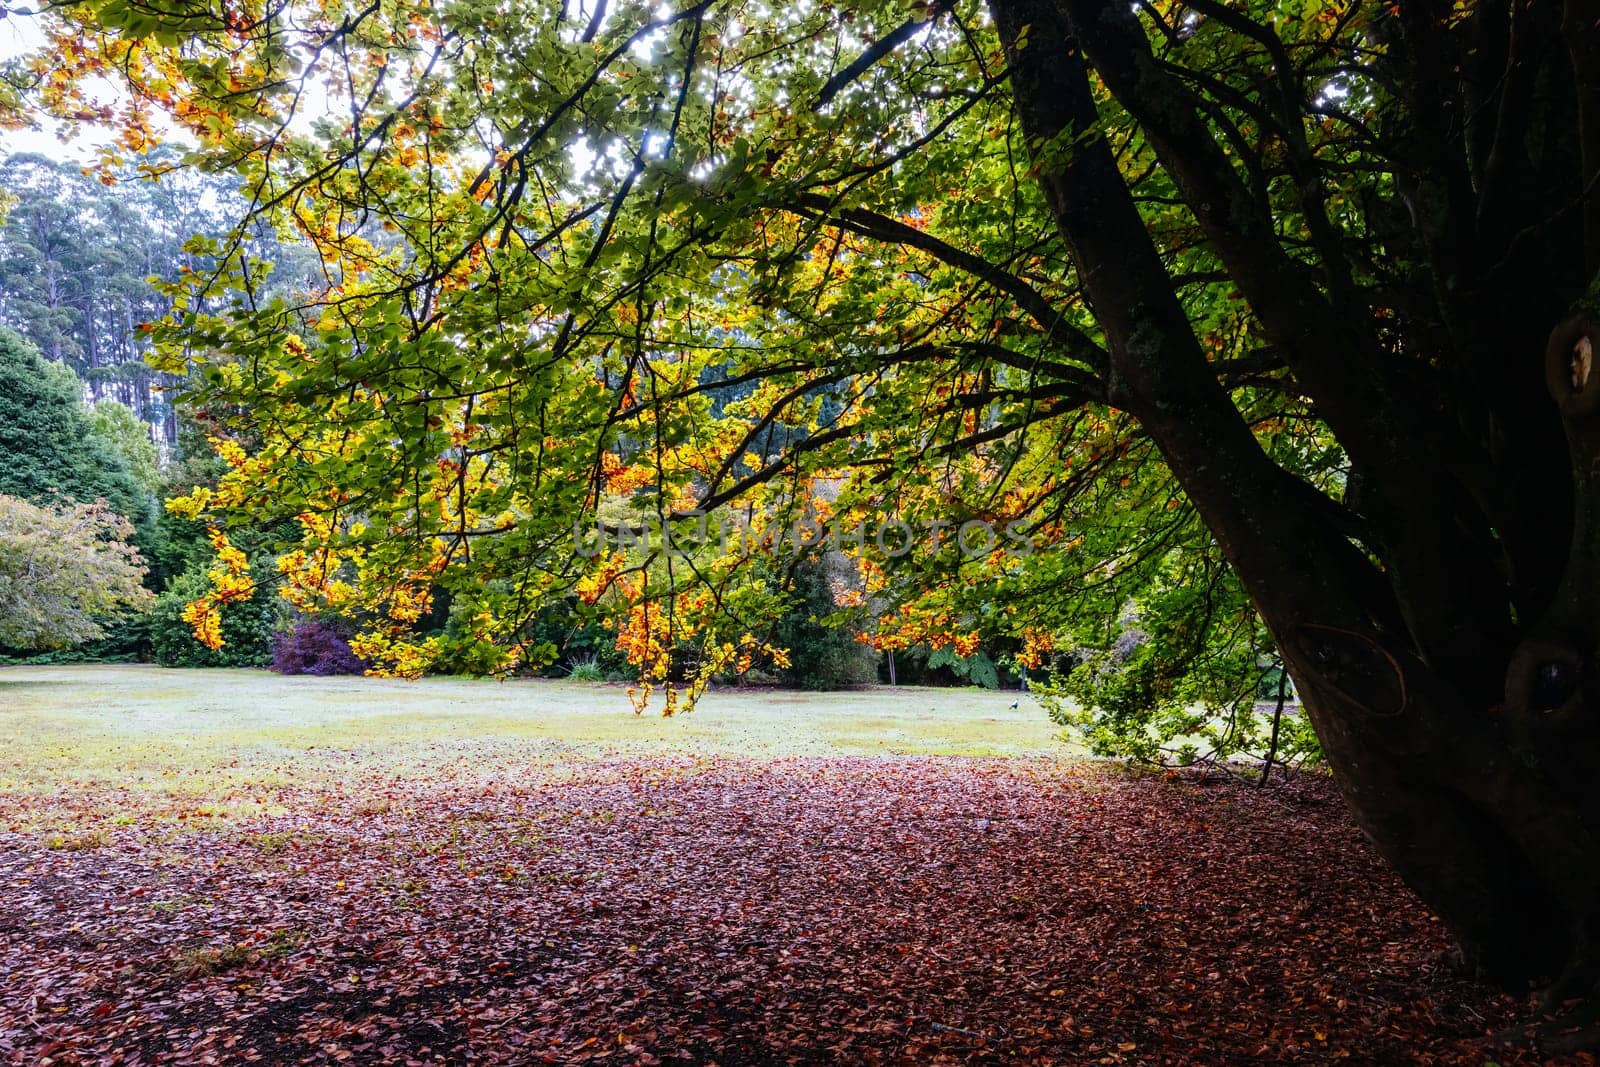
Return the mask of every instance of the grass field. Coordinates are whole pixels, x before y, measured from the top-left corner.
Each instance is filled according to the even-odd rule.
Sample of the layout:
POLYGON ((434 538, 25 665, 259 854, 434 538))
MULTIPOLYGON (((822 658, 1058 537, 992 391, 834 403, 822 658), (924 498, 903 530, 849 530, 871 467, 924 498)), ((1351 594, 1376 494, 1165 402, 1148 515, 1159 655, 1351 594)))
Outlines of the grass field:
MULTIPOLYGON (((1069 1064, 1485 1063, 1483 1036, 1508 1026, 1523 1008, 1444 971, 1442 930, 1368 848, 1324 779, 1308 774, 1260 791, 1221 777, 1137 774, 1077 758, 1034 702, 1011 693, 904 688, 821 695, 766 691, 714 693, 692 715, 634 717, 621 688, 546 682, 284 678, 262 672, 62 667, 0 671, 0 1064, 618 1065, 1069 1064)), ((1494 1053, 1507 1066, 1538 1060, 1494 1053)))
POLYGON ((820 758, 856 756, 1070 757, 1073 753, 1034 701, 1014 693, 901 687, 825 694, 764 690, 712 692, 691 714, 635 716, 621 687, 539 680, 508 681, 431 678, 413 682, 359 678, 286 677, 263 671, 175 670, 138 665, 0 668, 0 796, 20 801, 43 819, 65 792, 111 790, 130 804, 167 795, 253 807, 264 790, 359 774, 503 780, 520 772, 545 776, 570 772, 574 764, 613 759, 820 758))

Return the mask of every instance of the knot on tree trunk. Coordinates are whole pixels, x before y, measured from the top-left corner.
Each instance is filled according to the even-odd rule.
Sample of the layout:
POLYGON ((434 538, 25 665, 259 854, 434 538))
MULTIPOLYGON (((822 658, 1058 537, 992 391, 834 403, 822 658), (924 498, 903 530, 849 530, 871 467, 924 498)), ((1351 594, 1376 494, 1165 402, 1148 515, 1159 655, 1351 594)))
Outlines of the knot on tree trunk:
POLYGON ((1572 419, 1590 415, 1600 408, 1600 373, 1595 364, 1596 351, 1600 344, 1600 328, 1585 314, 1580 313, 1560 323, 1551 334, 1545 356, 1545 376, 1547 389, 1565 417, 1572 419))
POLYGON ((1591 659, 1580 650, 1577 643, 1546 638, 1530 638, 1521 645, 1511 659, 1507 673, 1505 706, 1509 710, 1537 716, 1568 716, 1576 714, 1585 701, 1585 696, 1596 688, 1591 659))
POLYGON ((1302 624, 1296 631, 1295 636, 1310 668, 1315 671, 1322 686, 1355 709, 1371 717, 1390 718, 1403 714, 1410 702, 1405 673, 1399 661, 1374 638, 1354 631, 1318 624, 1302 624))

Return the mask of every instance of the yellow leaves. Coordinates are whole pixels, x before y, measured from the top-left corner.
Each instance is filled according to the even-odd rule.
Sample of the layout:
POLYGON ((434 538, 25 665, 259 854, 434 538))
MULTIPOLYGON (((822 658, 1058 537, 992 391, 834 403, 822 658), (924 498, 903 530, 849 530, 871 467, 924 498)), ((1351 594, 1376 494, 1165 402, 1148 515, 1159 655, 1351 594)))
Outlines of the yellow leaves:
POLYGON ((165 505, 166 509, 173 514, 192 521, 198 519, 212 504, 215 494, 209 487, 195 486, 188 495, 170 498, 165 505))
POLYGON ((214 527, 209 532, 209 539, 216 553, 216 559, 207 573, 214 591, 210 599, 219 604, 235 600, 247 599, 253 594, 255 586, 251 579, 248 560, 243 552, 231 544, 223 531, 214 527))
POLYGON ((575 586, 574 592, 583 603, 590 605, 597 603, 600 598, 613 584, 621 573, 626 563, 624 555, 618 551, 605 554, 597 568, 579 579, 575 586))
POLYGON ((363 632, 350 639, 350 646, 355 655, 373 665, 366 672, 369 676, 414 679, 422 676, 443 649, 439 638, 432 637, 419 642, 409 641, 379 632, 363 632))
POLYGON ((248 561, 243 552, 230 543, 225 533, 213 526, 209 531, 209 539, 217 555, 207 575, 212 587, 211 592, 187 604, 181 613, 182 620, 189 624, 197 642, 214 651, 223 647, 221 604, 246 599, 254 594, 255 586, 250 577, 248 561))
POLYGON ((248 458, 243 448, 235 441, 210 437, 210 442, 219 457, 223 459, 231 468, 238 469, 244 466, 248 458))
POLYGON ((317 540, 326 539, 332 533, 332 519, 329 514, 310 511, 304 511, 295 517, 301 527, 304 535, 309 540, 317 540))
POLYGON ((224 642, 221 632, 221 617, 215 606, 208 598, 203 597, 186 605, 181 614, 182 620, 189 624, 197 640, 206 647, 214 651, 222 649, 224 642))
POLYGON ((431 608, 433 601, 432 594, 425 588, 420 588, 410 584, 402 584, 391 590, 388 599, 387 613, 390 618, 403 623, 415 623, 431 608))
POLYGON ((278 558, 277 567, 283 579, 279 592, 281 597, 302 610, 312 612, 323 609, 342 610, 355 601, 358 592, 353 585, 336 577, 340 563, 339 558, 327 547, 321 546, 309 553, 303 549, 294 549, 278 558))

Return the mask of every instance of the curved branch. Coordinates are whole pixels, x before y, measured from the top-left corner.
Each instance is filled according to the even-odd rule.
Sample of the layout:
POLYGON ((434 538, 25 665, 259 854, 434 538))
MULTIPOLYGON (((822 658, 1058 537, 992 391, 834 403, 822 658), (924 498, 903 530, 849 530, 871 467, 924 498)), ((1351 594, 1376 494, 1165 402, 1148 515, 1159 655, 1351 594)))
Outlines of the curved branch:
POLYGON ((866 49, 844 69, 835 73, 827 82, 812 105, 812 110, 819 110, 826 106, 844 89, 864 74, 881 59, 922 30, 931 25, 954 8, 954 0, 940 0, 932 9, 928 18, 909 20, 866 49))
POLYGON ((1009 296, 1045 330, 1053 344, 1060 344, 1069 356, 1098 373, 1108 365, 1106 352, 1087 335, 1067 321, 1045 296, 1022 279, 978 255, 958 248, 934 236, 898 220, 863 208, 837 208, 836 202, 818 194, 802 194, 789 209, 795 214, 883 242, 915 248, 990 285, 1009 296))

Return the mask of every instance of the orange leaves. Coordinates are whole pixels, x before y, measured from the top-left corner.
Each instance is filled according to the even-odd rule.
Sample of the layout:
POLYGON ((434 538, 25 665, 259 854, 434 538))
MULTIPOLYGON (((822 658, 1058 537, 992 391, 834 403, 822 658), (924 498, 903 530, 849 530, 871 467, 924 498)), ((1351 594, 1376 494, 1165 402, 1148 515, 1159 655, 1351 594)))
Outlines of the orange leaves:
POLYGON ((1043 665, 1046 655, 1056 648, 1054 636, 1047 632, 1029 627, 1022 632, 1023 646, 1015 657, 1018 663, 1030 669, 1038 669, 1043 665))
POLYGON ((909 227, 920 231, 926 230, 930 219, 930 212, 923 207, 918 209, 900 214, 898 221, 909 227))
POLYGON ((221 633, 221 617, 214 604, 207 598, 200 598, 186 605, 181 614, 182 620, 190 625, 197 640, 206 647, 214 651, 221 649, 225 643, 221 633))
MULTIPOLYGON (((296 752, 296 774, 279 781, 236 769, 213 786, 274 781, 220 797, 129 786, 131 773, 13 800, 13 814, 45 826, 16 834, 5 856, 11 937, 5 1017, 18 1061, 112 1059, 123 1049, 182 1047, 186 1061, 243 1061, 269 1032, 268 1061, 336 1060, 375 1067, 412 1060, 483 1064, 749 1062, 777 1045, 795 1062, 1024 1065, 1119 1063, 1484 1063, 1484 1035, 1517 1025, 1526 1002, 1439 972, 1445 935, 1365 842, 1328 781, 1304 774, 1288 794, 1106 772, 1049 759, 885 759, 855 756, 767 760, 715 744, 690 759, 616 742, 557 747, 563 758, 530 760, 527 738, 490 730, 442 759, 434 736, 296 752), (533 959, 542 1001, 525 1011, 507 1002, 533 959), (663 972, 717 1001, 659 995, 663 972), (343 1009, 294 1010, 304 990, 343 1009), (50 1023, 32 1028, 15 1019, 35 1008, 50 1023), (771 945, 770 958, 729 946, 771 945)), ((1538 1050, 1499 1044, 1492 1057, 1508 1067, 1544 1062, 1538 1050)), ((133 748, 121 759, 151 778, 165 770, 144 753, 156 745, 133 748)), ((334 696, 335 715, 382 690, 347 682, 355 697, 334 696)), ((789 709, 772 741, 790 751, 790 724, 817 706, 789 709)), ((538 708, 542 687, 526 686, 516 696, 538 708)), ((227 705, 235 695, 218 687, 206 702, 227 705)))
POLYGON ((180 617, 190 625, 197 641, 214 651, 222 648, 225 643, 221 630, 221 606, 227 603, 249 599, 255 592, 256 586, 251 578, 248 560, 244 553, 232 544, 220 528, 212 527, 207 534, 217 556, 207 574, 211 587, 210 592, 185 606, 180 617))
POLYGON ((843 608, 852 608, 864 606, 866 602, 865 593, 861 590, 848 588, 837 583, 833 583, 832 589, 836 606, 843 608))
POLYGON ((734 670, 747 673, 758 660, 782 668, 788 665, 787 651, 747 633, 733 639, 718 636, 719 606, 710 592, 700 586, 669 593, 651 589, 645 573, 624 574, 627 561, 622 552, 606 553, 591 572, 577 582, 576 593, 585 604, 596 604, 607 592, 615 595, 617 611, 605 623, 615 633, 615 646, 639 672, 639 683, 627 691, 636 713, 643 713, 658 688, 665 695, 661 713, 667 717, 693 706, 716 676, 734 670))
POLYGON ((607 491, 616 494, 629 494, 652 483, 655 476, 648 467, 641 465, 630 466, 625 464, 622 459, 611 452, 606 452, 602 457, 601 465, 607 491))
MULTIPOLYGON (((676 624, 676 613, 649 599, 638 599, 629 606, 625 616, 616 624, 616 647, 640 670, 642 690, 631 695, 636 711, 642 711, 649 701, 654 684, 666 682, 670 676, 672 644, 684 634, 676 624)), ((669 686, 665 713, 670 715, 675 709, 674 692, 669 686)), ((637 595, 638 584, 619 584, 618 589, 637 595)))
POLYGON ((881 651, 902 651, 914 645, 924 645, 935 650, 948 648, 964 658, 975 654, 981 646, 981 635, 964 629, 961 620, 948 608, 937 602, 940 598, 934 595, 900 606, 897 611, 879 617, 877 632, 863 637, 864 642, 881 651))

